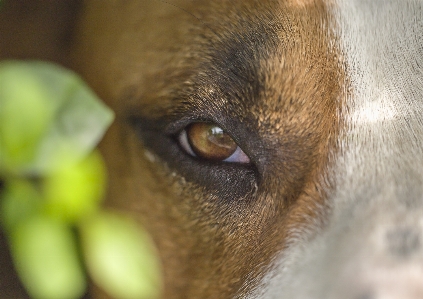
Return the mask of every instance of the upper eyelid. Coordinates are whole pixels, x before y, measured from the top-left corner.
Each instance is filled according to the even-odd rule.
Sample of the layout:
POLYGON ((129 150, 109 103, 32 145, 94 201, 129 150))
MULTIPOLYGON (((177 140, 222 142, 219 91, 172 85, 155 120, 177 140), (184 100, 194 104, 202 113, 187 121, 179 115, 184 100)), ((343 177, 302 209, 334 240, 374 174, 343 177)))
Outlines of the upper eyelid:
POLYGON ((182 118, 172 122, 168 124, 165 128, 165 133, 169 135, 177 135, 181 133, 184 130, 191 124, 193 123, 200 122, 213 123, 225 130, 224 127, 214 120, 210 118, 204 117, 200 117, 186 116, 182 118))
POLYGON ((169 135, 173 135, 177 134, 187 127, 189 124, 199 122, 212 123, 221 128, 226 132, 230 132, 232 130, 229 130, 231 119, 234 119, 234 117, 229 115, 224 116, 226 112, 222 113, 221 111, 207 108, 201 109, 197 106, 190 104, 192 105, 182 106, 174 112, 171 121, 168 120, 167 119, 164 132, 169 135))

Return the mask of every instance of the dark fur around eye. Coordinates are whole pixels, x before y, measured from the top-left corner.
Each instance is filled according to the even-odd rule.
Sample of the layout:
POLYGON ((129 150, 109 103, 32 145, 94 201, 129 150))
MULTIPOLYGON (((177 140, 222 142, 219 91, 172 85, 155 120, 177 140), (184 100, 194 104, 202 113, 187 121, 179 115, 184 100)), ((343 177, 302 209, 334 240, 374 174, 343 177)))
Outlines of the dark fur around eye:
POLYGON ((169 133, 166 129, 169 125, 162 119, 153 120, 139 117, 134 117, 131 122, 142 140, 145 146, 155 153, 168 164, 173 171, 176 171, 188 181, 202 186, 218 199, 231 202, 245 199, 250 194, 254 192, 257 185, 258 175, 255 166, 251 164, 245 164, 205 161, 191 156, 182 149, 178 143, 176 134, 169 133))

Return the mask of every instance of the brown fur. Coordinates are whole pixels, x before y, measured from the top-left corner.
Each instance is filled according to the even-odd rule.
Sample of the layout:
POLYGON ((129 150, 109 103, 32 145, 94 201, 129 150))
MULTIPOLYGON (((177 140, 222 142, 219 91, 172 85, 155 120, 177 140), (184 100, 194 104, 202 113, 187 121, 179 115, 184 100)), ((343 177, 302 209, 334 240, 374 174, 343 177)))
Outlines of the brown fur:
POLYGON ((163 263, 165 286, 164 298, 230 298, 244 295, 254 287, 277 253, 285 247, 294 229, 321 223, 325 210, 325 172, 330 161, 329 153, 336 150, 335 140, 340 126, 337 116, 344 78, 336 48, 329 48, 336 43, 328 28, 332 22, 322 1, 263 1, 259 0, 239 1, 111 1, 94 0, 85 2, 74 40, 70 66, 82 75, 105 102, 115 110, 117 118, 101 145, 110 172, 108 206, 129 212, 151 232, 158 247, 163 263), (193 174, 190 166, 179 166, 179 160, 163 150, 170 138, 157 136, 167 135, 168 128, 188 113, 193 120, 200 117, 221 121, 242 148, 251 156, 255 166, 228 170, 228 184, 222 184, 214 165, 195 166, 202 170, 193 174), (200 178, 204 174, 210 174, 213 178, 200 178), (234 172, 239 174, 234 181, 234 172))
MULTIPOLYGON (((313 221, 319 221, 319 215, 325 203, 321 179, 328 163, 328 153, 335 148, 334 139, 337 133, 337 108, 343 77, 338 64, 336 49, 330 49, 331 34, 322 30, 322 23, 328 28, 331 21, 325 11, 325 6, 319 1, 297 2, 227 1, 173 1, 169 4, 161 1, 136 1, 116 2, 92 1, 86 5, 74 54, 75 67, 118 114, 118 120, 102 144, 111 174, 110 205, 130 212, 152 231, 163 261, 166 288, 164 298, 228 298, 235 295, 240 296, 250 290, 277 252, 283 248, 292 228, 303 226, 313 221), (248 194, 229 201, 178 173, 178 167, 159 154, 152 164, 146 157, 140 138, 126 121, 128 110, 137 117, 153 119, 172 118, 191 109, 218 114, 223 110, 231 111, 229 118, 236 118, 262 141, 258 155, 264 158, 257 170, 258 187, 248 194), (260 43, 260 32, 256 32, 257 28, 267 33, 262 50, 268 52, 259 61, 254 84, 259 84, 260 90, 253 100, 235 100, 239 95, 236 91, 223 89, 201 66, 215 60, 215 51, 229 55, 226 43, 236 36, 248 49, 250 41, 260 43)), ((215 77, 226 77, 229 82, 233 79, 224 70, 215 69, 215 77)), ((234 49, 240 51, 234 59, 244 59, 242 49, 234 49)), ((144 137, 144 145, 149 147, 149 137, 144 137)), ((238 143, 249 147, 245 140, 238 143)))

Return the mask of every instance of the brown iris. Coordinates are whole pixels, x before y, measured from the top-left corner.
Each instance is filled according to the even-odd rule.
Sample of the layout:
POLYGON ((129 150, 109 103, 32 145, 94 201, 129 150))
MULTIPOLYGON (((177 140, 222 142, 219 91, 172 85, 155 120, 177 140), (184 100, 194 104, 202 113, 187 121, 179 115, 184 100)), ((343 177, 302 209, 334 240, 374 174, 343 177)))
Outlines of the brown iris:
POLYGON ((236 151, 238 147, 234 140, 219 127, 212 123, 206 123, 200 122, 189 125, 186 131, 189 143, 193 151, 198 157, 209 160, 220 161, 227 159, 236 151))

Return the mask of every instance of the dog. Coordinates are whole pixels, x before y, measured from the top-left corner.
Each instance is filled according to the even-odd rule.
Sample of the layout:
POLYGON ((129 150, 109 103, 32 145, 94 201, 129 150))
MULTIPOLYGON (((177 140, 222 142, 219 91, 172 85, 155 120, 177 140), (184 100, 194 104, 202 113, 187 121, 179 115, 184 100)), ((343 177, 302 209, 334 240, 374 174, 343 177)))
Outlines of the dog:
POLYGON ((238 1, 142 0, 112 1, 88 0, 81 6, 65 64, 79 73, 116 114, 116 120, 100 145, 109 169, 108 206, 130 214, 151 233, 163 264, 164 298, 270 299, 275 298, 310 299, 423 299, 423 0, 250 0, 238 1))

